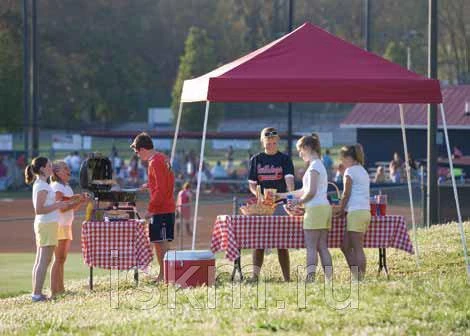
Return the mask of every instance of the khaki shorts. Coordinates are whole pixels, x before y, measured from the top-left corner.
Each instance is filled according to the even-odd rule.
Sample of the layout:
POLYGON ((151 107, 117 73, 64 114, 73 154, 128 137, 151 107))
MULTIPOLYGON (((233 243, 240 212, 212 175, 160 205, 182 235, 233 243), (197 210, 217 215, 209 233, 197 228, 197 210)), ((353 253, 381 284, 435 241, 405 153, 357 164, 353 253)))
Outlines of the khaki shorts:
POLYGON ((37 247, 52 246, 56 246, 58 242, 58 222, 50 222, 48 223, 34 223, 34 229, 37 247))
POLYGON ((348 211, 347 218, 347 231, 359 232, 364 233, 366 232, 371 220, 371 215, 370 210, 357 210, 349 212, 348 211))
POLYGON ((58 225, 57 238, 59 240, 73 240, 72 231, 72 226, 70 225, 58 225))
POLYGON ((305 212, 304 216, 303 225, 304 230, 314 230, 327 229, 327 230, 331 229, 332 215, 332 210, 330 205, 318 205, 320 206, 305 207, 305 212))

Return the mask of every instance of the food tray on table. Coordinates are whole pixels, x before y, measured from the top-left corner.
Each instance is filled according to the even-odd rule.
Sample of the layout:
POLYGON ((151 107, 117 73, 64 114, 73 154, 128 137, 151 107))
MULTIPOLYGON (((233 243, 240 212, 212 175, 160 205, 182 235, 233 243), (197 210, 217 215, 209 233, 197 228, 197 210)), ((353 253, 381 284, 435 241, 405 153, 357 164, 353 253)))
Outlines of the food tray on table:
POLYGON ((275 202, 276 194, 276 189, 268 189, 268 188, 264 190, 264 196, 261 192, 261 186, 258 185, 256 189, 256 199, 249 199, 246 205, 240 207, 240 210, 243 215, 252 216, 268 216, 272 215, 275 211, 276 206, 275 202))
POLYGON ((276 208, 270 205, 258 204, 248 204, 241 207, 240 208, 241 213, 244 215, 251 215, 268 216, 273 215, 275 209, 276 208))
POLYGON ((117 210, 107 210, 109 211, 104 211, 103 217, 108 219, 110 221, 122 221, 129 220, 130 216, 128 212, 117 210))
POLYGON ((305 210, 302 206, 296 205, 291 205, 285 204, 283 205, 284 209, 289 216, 303 216, 305 212, 305 210))

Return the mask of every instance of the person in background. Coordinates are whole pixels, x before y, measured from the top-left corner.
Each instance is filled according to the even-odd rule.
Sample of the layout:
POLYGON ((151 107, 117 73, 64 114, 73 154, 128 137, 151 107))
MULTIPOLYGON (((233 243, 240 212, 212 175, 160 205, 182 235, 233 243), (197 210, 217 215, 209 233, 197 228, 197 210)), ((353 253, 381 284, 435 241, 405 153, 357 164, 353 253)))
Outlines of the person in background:
MULTIPOLYGON (((419 176, 419 164, 414 158, 411 152, 409 152, 408 155, 408 163, 410 168, 411 178, 412 180, 418 176, 419 176)), ((406 174, 406 171, 405 172, 406 174)))
POLYGON ((322 161, 325 168, 327 172, 328 180, 330 180, 332 179, 332 175, 333 161, 330 154, 330 151, 327 149, 322 157, 322 161))
POLYGON ((36 244, 36 256, 32 272, 32 284, 33 288, 32 297, 33 302, 47 301, 48 297, 42 293, 43 286, 48 268, 53 256, 55 248, 58 242, 57 236, 58 230, 58 210, 64 209, 70 206, 72 202, 66 201, 56 201, 55 193, 46 180, 53 174, 51 162, 45 157, 37 157, 32 160, 32 163, 25 168, 25 182, 28 184, 33 184, 32 196, 33 206, 35 211, 34 228, 36 244))
POLYGON ((133 155, 130 161, 128 168, 128 175, 129 181, 133 186, 138 185, 139 179, 139 159, 138 155, 133 155))
POLYGON ((143 185, 142 188, 148 188, 150 197, 147 211, 144 217, 151 220, 149 227, 149 231, 150 241, 154 243, 155 248, 160 268, 159 274, 155 280, 157 282, 163 281, 164 275, 164 256, 168 249, 168 242, 174 241, 174 230, 176 203, 174 197, 174 190, 175 178, 171 168, 170 159, 162 153, 158 152, 154 149, 151 137, 146 133, 139 133, 130 146, 141 160, 148 162, 148 183, 143 185))
POLYGON ((386 182, 385 170, 383 166, 378 166, 374 178, 373 182, 377 184, 381 184, 386 182))
MULTIPOLYGON (((261 185, 261 193, 266 188, 275 188, 279 194, 294 190, 294 169, 292 160, 285 154, 279 152, 279 142, 280 138, 276 129, 268 126, 261 131, 260 140, 263 147, 264 151, 253 156, 250 161, 249 180, 249 188, 252 194, 257 195, 257 185, 261 185)), ((288 249, 278 249, 278 257, 281 267, 283 275, 285 281, 290 281, 290 266, 288 249)), ((253 280, 257 280, 264 260, 264 249, 255 249, 253 255, 253 280)), ((274 214, 277 215, 286 215, 282 206, 278 206, 274 214)))
POLYGON ((462 157, 463 155, 462 151, 456 146, 453 147, 453 152, 452 156, 457 159, 462 157))
POLYGON ((74 180, 78 180, 79 176, 79 172, 81 164, 81 158, 78 152, 76 151, 75 151, 72 156, 70 160, 70 167, 72 176, 74 180))
POLYGON ((117 151, 118 150, 114 151, 112 159, 113 168, 116 176, 120 176, 120 172, 122 167, 123 160, 122 159, 119 155, 117 151))
POLYGON ((223 179, 228 177, 228 175, 226 171, 219 160, 216 164, 213 168, 212 167, 211 174, 214 179, 223 179))
POLYGON ((341 216, 347 210, 347 226, 341 249, 345 256, 352 273, 354 279, 361 280, 365 274, 366 268, 366 259, 364 251, 364 235, 370 223, 371 218, 370 207, 370 182, 369 175, 363 166, 364 162, 364 153, 361 145, 357 144, 353 146, 346 146, 340 149, 340 154, 341 160, 346 169, 344 173, 344 187, 342 196, 339 207, 334 207, 334 212, 335 216, 341 216))
POLYGON ((185 229, 188 235, 192 235, 192 231, 190 223, 191 217, 191 211, 192 197, 191 186, 189 182, 185 182, 183 186, 182 190, 179 191, 177 198, 176 207, 177 205, 176 211, 180 220, 181 226, 178 228, 181 230, 185 229))
POLYGON ((334 182, 337 184, 343 184, 343 177, 345 169, 344 165, 341 163, 339 163, 337 167, 334 179, 334 182))
MULTIPOLYGON (((314 133, 310 136, 304 136, 299 139, 297 143, 297 149, 302 160, 308 163, 308 168, 303 177, 303 188, 292 192, 294 197, 292 204, 299 204, 304 206, 305 210, 303 223, 305 244, 307 251, 307 273, 306 282, 315 282, 316 269, 318 262, 318 255, 319 253, 326 279, 331 280, 332 276, 332 259, 327 245, 328 237, 328 232, 331 228, 332 216, 332 210, 327 198, 328 180, 326 168, 320 159, 321 151, 320 141, 318 135, 314 133)), ((278 195, 285 198, 288 193, 278 195)))
MULTIPOLYGON (((64 268, 71 242, 73 238, 72 233, 72 226, 74 218, 74 213, 87 199, 86 194, 83 193, 78 201, 66 208, 62 209, 58 212, 58 232, 57 234, 58 244, 55 249, 55 257, 52 265, 51 274, 51 293, 52 297, 61 294, 65 292, 64 281, 64 268)), ((69 184, 71 173, 67 165, 64 161, 58 161, 53 164, 53 171, 51 187, 55 193, 56 201, 63 201, 69 199, 75 194, 69 184)))
POLYGON ((401 181, 401 175, 402 161, 398 153, 396 152, 395 152, 392 159, 389 164, 390 178, 393 183, 400 183, 401 181))

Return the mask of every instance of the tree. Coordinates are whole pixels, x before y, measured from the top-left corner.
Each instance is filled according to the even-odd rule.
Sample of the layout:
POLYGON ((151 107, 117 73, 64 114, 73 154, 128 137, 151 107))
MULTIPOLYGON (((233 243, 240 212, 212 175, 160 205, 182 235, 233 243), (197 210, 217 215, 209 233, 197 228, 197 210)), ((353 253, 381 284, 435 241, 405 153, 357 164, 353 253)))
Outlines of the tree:
POLYGON ((22 90, 23 86, 22 73, 22 58, 18 39, 15 39, 9 31, 0 31, 0 114, 2 117, 0 124, 0 131, 15 131, 20 129, 23 123, 22 118, 23 114, 22 109, 22 90))
POLYGON ((402 67, 406 67, 406 60, 407 58, 406 53, 406 49, 403 45, 396 43, 393 41, 388 44, 388 45, 384 54, 383 57, 394 63, 401 65, 402 67))
MULTIPOLYGON (((180 62, 176 81, 173 88, 172 97, 172 110, 176 121, 178 113, 181 94, 184 80, 197 77, 213 69, 216 65, 216 59, 214 47, 214 42, 208 36, 206 30, 195 27, 191 27, 185 43, 184 53, 180 58, 180 62)), ((184 104, 183 117, 181 121, 181 126, 183 129, 196 131, 202 129, 203 125, 204 112, 202 103, 184 104)), ((214 106, 210 112, 209 125, 215 127, 223 111, 219 106, 214 106)))

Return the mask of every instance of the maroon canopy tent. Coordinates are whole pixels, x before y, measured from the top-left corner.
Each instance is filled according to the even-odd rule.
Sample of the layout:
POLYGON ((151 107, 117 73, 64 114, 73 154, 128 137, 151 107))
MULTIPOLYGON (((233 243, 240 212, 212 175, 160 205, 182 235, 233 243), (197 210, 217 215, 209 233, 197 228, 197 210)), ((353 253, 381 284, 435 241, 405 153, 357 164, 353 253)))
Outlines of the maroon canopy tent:
MULTIPOLYGON (((399 103, 406 162, 408 163, 408 153, 404 125, 403 104, 419 103, 428 104, 440 104, 449 157, 451 161, 445 117, 439 81, 421 76, 360 48, 329 33, 309 23, 305 23, 294 31, 251 53, 197 78, 185 80, 183 87, 173 144, 171 157, 173 161, 179 129, 183 103, 206 101, 205 114, 196 197, 192 247, 194 250, 195 242, 202 167, 210 102, 286 102, 399 103)), ((459 219, 459 225, 468 273, 470 274, 466 245, 454 176, 452 177, 459 219)), ((417 257, 418 249, 410 180, 408 178, 408 186, 417 257)))
POLYGON ((293 32, 251 53, 202 76, 185 81, 181 98, 181 102, 209 101, 218 102, 333 102, 346 103, 365 102, 376 103, 380 102, 391 103, 442 103, 439 81, 423 77, 362 49, 306 22, 293 32))

